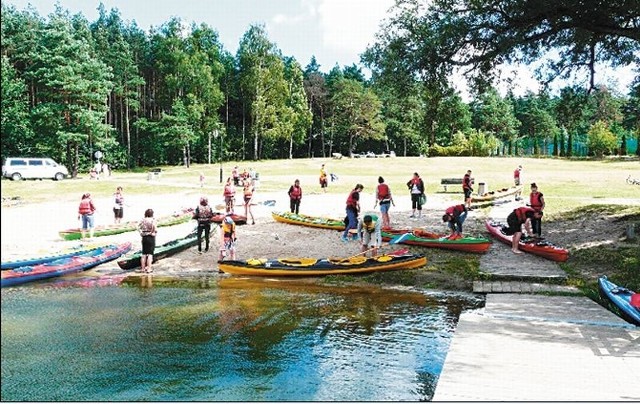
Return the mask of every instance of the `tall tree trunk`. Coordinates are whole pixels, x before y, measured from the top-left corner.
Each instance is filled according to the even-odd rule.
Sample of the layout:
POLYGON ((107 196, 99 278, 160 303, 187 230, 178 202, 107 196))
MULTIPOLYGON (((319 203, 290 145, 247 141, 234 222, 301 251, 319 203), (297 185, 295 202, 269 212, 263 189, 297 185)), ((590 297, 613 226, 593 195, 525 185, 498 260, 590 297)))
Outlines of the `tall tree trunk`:
POLYGON ((126 104, 125 109, 126 110, 125 115, 125 133, 127 149, 127 159, 126 166, 128 170, 132 167, 130 166, 131 156, 131 136, 130 132, 129 109, 129 105, 127 101, 127 99, 125 99, 126 104))

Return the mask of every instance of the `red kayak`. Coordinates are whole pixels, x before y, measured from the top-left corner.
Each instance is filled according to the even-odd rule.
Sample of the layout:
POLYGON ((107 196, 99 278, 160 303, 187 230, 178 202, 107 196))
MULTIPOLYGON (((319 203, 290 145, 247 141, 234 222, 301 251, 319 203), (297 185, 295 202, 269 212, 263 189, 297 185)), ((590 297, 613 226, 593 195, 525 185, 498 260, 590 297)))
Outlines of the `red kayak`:
POLYGON ((459 238, 451 238, 447 235, 433 233, 423 229, 404 229, 382 228, 382 237, 384 241, 388 241, 399 235, 408 234, 397 243, 403 244, 420 246, 424 247, 446 249, 474 253, 486 253, 492 244, 489 239, 481 237, 479 238, 466 236, 459 238))
MULTIPOLYGON (((559 262, 564 262, 568 260, 569 256, 569 250, 554 245, 544 240, 530 239, 528 240, 521 240, 519 244, 519 249, 526 252, 559 262)), ((505 225, 501 223, 488 220, 485 224, 487 229, 491 235, 511 247, 512 241, 512 236, 509 236, 503 233, 502 228, 505 225)))
MULTIPOLYGON (((212 218, 211 217, 211 222, 218 223, 222 223, 222 222, 227 215, 226 213, 222 212, 214 212, 214 214, 212 218)), ((247 220, 246 216, 239 215, 235 214, 231 214, 231 216, 234 221, 234 223, 239 225, 246 224, 247 220)))

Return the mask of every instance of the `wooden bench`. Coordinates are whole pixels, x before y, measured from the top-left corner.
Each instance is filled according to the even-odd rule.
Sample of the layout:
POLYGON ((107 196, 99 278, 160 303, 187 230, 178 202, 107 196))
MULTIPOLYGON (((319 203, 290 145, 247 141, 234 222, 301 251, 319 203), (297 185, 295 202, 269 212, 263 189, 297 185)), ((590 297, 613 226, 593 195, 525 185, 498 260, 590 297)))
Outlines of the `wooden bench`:
POLYGON ((336 159, 340 159, 342 158, 342 154, 340 153, 332 153, 333 158, 336 159))
MULTIPOLYGON (((463 177, 459 177, 455 178, 442 178, 440 182, 440 183, 444 188, 444 192, 447 192, 447 186, 452 185, 462 185, 463 181, 463 177)), ((474 178, 471 178, 471 182, 473 185, 474 181, 474 178)), ((461 186, 460 189, 461 191, 461 186)))

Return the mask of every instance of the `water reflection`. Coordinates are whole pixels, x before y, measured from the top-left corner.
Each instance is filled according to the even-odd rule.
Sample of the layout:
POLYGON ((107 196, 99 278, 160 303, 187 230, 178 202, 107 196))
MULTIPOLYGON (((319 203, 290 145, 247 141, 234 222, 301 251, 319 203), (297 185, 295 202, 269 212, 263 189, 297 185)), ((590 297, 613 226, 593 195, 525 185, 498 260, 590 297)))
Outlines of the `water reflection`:
POLYGON ((273 281, 232 278, 185 280, 155 277, 126 278, 122 287, 82 288, 18 288, 2 290, 2 400, 49 400, 258 401, 366 401, 429 400, 433 393, 459 312, 481 306, 482 301, 471 295, 420 292, 376 287, 333 286, 297 281, 273 281))

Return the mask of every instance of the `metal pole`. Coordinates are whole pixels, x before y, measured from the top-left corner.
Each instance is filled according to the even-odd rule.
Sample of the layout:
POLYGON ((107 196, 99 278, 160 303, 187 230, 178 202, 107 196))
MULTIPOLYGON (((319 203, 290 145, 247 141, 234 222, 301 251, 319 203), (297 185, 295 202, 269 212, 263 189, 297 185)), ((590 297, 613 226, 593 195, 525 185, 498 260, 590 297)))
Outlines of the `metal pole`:
MULTIPOLYGON (((223 143, 222 134, 219 134, 220 138, 220 159, 219 157, 220 163, 219 175, 220 183, 224 182, 223 181, 223 171, 222 162, 223 152, 222 147, 223 149, 223 143)), ((217 129, 216 132, 217 134, 217 129)))

